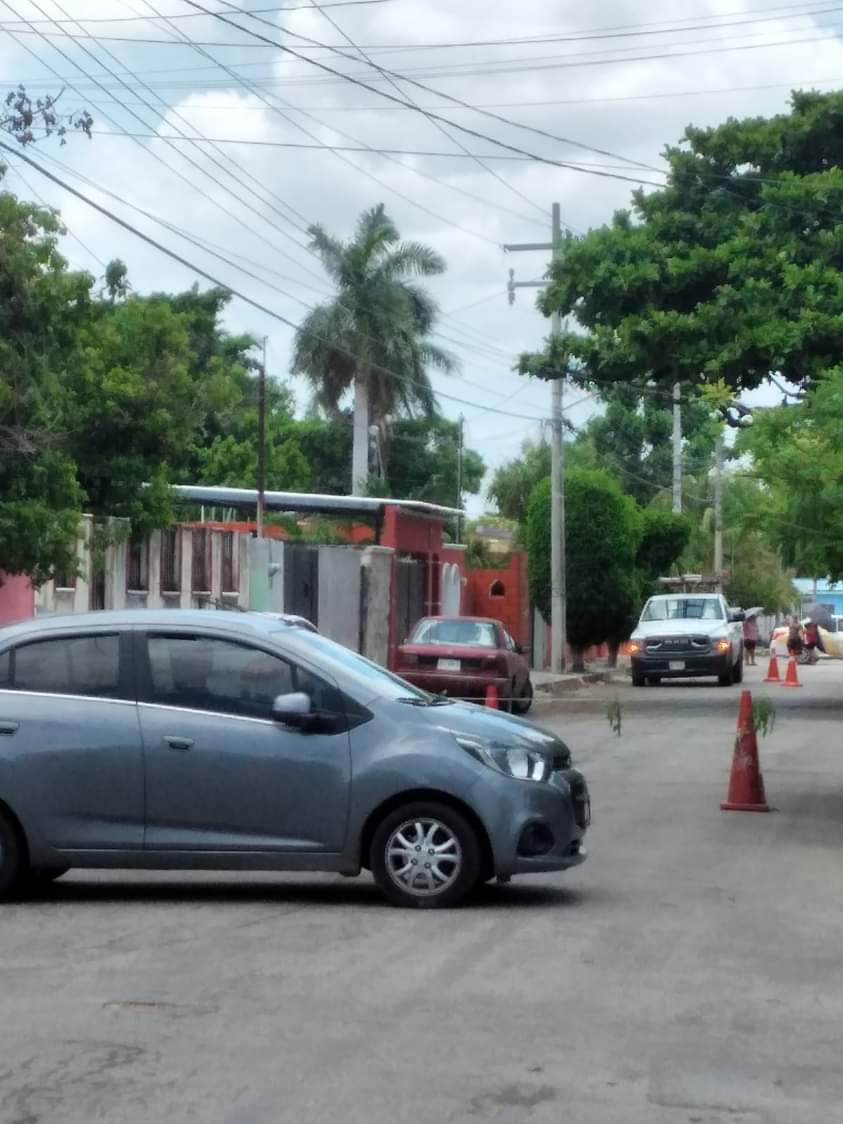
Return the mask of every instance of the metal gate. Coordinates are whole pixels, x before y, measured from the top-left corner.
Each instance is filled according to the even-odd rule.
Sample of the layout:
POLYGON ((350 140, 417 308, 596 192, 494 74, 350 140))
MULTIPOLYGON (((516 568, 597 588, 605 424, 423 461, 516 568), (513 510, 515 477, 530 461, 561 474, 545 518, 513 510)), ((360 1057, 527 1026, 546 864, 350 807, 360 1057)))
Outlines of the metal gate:
POLYGON ((318 547, 302 544, 286 543, 284 549, 284 612, 304 617, 318 627, 318 547))
POLYGON ((414 626, 425 614, 425 564, 418 559, 407 557, 397 559, 396 637, 399 643, 409 636, 414 626))

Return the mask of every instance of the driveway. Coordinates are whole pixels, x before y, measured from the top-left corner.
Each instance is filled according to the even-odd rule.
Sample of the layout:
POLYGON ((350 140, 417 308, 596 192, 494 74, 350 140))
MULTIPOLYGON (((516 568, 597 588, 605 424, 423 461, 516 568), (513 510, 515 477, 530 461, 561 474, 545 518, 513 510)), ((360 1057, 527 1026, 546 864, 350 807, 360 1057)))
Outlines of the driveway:
MULTIPOLYGON (((635 691, 626 685, 585 688, 568 698, 537 703, 535 719, 563 732, 589 777, 595 803, 589 862, 572 873, 487 888, 471 907, 445 914, 400 912, 384 905, 370 881, 325 877, 69 874, 39 900, 0 910, 0 1121, 4 1124, 189 1124, 443 1124, 454 1121, 506 1124, 811 1124, 839 1119, 842 1101, 840 949, 843 945, 843 664, 800 669, 805 689, 769 689, 779 708, 776 729, 760 746, 771 815, 722 814, 739 691, 681 683, 635 691), (625 718, 620 739, 610 733, 605 707, 617 695, 625 718)), ((748 684, 760 693, 758 668, 748 684)))

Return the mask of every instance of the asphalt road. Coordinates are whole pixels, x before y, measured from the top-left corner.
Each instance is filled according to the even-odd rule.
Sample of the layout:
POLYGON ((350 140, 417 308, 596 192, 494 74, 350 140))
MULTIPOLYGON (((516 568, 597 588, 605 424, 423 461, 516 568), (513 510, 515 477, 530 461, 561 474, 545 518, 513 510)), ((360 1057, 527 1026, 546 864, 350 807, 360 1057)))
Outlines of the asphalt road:
POLYGON ((843 942, 843 668, 843 664, 803 669, 804 689, 773 689, 779 721, 760 749, 772 815, 722 814, 737 708, 737 690, 691 685, 596 687, 537 706, 537 719, 563 732, 591 781, 595 815, 588 863, 574 872, 488 888, 471 907, 447 913, 410 913, 386 907, 368 879, 351 881, 329 877, 70 874, 39 900, 0 909, 0 1123, 5 1124, 355 1124, 479 1122, 502 1124, 827 1124, 843 1114, 843 994, 839 953, 843 942), (617 695, 624 715, 620 739, 608 727, 605 705, 617 695))

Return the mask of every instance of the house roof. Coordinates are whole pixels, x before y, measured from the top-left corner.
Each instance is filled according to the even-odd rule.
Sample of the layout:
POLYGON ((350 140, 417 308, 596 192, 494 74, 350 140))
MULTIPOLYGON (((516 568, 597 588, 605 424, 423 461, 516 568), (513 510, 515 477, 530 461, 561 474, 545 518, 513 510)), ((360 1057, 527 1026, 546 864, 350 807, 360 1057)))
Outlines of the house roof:
MULTIPOLYGON (((326 495, 293 492, 267 491, 263 494, 266 509, 290 512, 303 512, 341 516, 380 515, 389 507, 396 507, 407 514, 442 520, 463 515, 460 509, 441 506, 420 501, 356 496, 326 495)), ((170 490, 182 499, 201 504, 216 504, 229 507, 255 507, 258 500, 258 490, 199 485, 174 485, 170 490)))

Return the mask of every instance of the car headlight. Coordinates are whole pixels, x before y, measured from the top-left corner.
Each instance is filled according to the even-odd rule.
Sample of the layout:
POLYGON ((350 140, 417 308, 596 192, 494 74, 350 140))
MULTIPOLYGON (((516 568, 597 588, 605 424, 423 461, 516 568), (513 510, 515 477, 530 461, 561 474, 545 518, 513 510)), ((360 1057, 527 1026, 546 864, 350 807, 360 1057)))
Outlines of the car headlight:
POLYGON ((472 736, 455 734, 456 741, 461 747, 478 761, 506 776, 516 779, 541 783, 549 781, 553 768, 552 758, 544 752, 534 750, 519 744, 507 744, 472 736))

